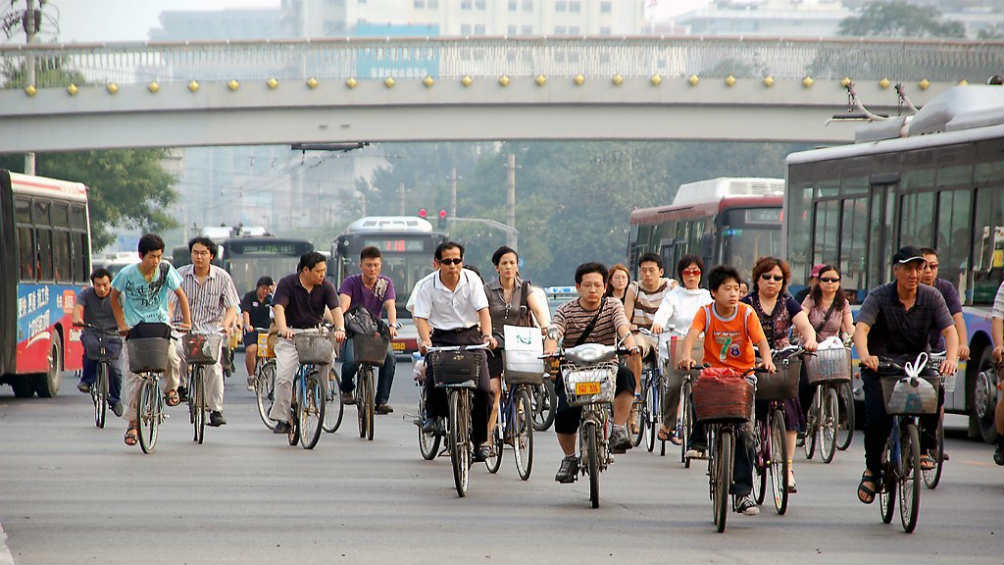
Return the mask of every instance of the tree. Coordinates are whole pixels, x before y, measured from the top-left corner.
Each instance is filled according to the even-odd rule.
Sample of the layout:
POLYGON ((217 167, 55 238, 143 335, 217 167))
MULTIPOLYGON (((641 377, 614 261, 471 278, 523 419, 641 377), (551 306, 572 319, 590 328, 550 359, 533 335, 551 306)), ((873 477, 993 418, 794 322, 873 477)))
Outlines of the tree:
POLYGON ((870 36, 877 36, 893 38, 908 37, 936 37, 961 38, 965 36, 965 29, 960 21, 943 20, 941 12, 934 6, 927 5, 919 6, 898 0, 893 2, 873 1, 864 5, 859 11, 859 15, 845 18, 840 22, 838 31, 840 35, 861 37, 870 36))

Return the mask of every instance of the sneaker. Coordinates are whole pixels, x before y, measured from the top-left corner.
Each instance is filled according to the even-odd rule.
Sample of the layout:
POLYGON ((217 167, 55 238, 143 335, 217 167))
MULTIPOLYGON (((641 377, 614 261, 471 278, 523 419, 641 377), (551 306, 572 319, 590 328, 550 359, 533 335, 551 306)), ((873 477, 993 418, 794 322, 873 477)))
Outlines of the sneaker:
POLYGON ((376 405, 374 409, 375 413, 383 415, 385 414, 389 414, 393 412, 393 408, 388 404, 384 403, 385 404, 380 404, 376 405))
POLYGON ((561 463, 558 471, 555 477, 555 481, 565 484, 574 482, 577 478, 578 472, 578 458, 573 455, 564 457, 561 463))
POLYGON ((703 459, 705 456, 705 450, 700 448, 691 447, 686 450, 685 457, 692 459, 703 459))
POLYGON ((615 454, 624 453, 633 447, 633 443, 628 435, 626 428, 621 426, 613 426, 610 437, 610 451, 615 454))
POLYGON ((112 411, 117 417, 121 417, 124 412, 124 408, 121 402, 115 402, 111 407, 112 411))
POLYGON ((280 421, 279 423, 278 421, 273 431, 274 434, 289 434, 290 426, 288 422, 284 422, 280 421))
POLYGON ((350 392, 340 391, 340 397, 342 405, 354 405, 356 402, 354 395, 350 392))
POLYGON ((211 411, 210 415, 209 424, 211 426, 216 427, 227 424, 223 416, 221 411, 211 411))
POLYGON ((77 388, 81 393, 88 394, 91 392, 91 385, 86 383, 82 381, 81 381, 77 383, 77 388))
POLYGON ((484 444, 474 449, 472 461, 476 463, 486 461, 492 455, 491 448, 487 444, 484 444))
POLYGON ((438 418, 426 418, 421 425, 423 433, 440 433, 438 422, 438 418))
POLYGON ((180 402, 187 402, 188 400, 187 391, 187 387, 180 386, 176 389, 178 394, 180 402))
POLYGON ((742 496, 738 501, 736 507, 736 512, 748 516, 755 516, 759 514, 759 508, 756 504, 751 495, 742 496))

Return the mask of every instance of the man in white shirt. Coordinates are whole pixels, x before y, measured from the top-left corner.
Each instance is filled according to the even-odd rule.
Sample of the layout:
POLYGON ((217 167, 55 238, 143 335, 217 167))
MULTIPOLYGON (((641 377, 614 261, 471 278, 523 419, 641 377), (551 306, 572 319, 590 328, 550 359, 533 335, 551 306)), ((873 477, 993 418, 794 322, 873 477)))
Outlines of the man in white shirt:
MULTIPOLYGON (((416 283, 408 308, 412 313, 419 336, 419 347, 423 354, 432 346, 474 345, 486 343, 495 348, 487 297, 480 278, 474 273, 463 268, 463 246, 454 242, 445 242, 435 250, 435 271, 416 283)), ((490 409, 494 402, 487 363, 483 358, 472 409, 472 441, 476 447, 473 461, 484 461, 490 455, 490 448, 485 444, 488 433, 487 426, 490 409)), ((435 430, 439 418, 446 416, 446 396, 444 390, 436 388, 430 371, 425 381, 427 415, 422 427, 427 431, 435 430)))

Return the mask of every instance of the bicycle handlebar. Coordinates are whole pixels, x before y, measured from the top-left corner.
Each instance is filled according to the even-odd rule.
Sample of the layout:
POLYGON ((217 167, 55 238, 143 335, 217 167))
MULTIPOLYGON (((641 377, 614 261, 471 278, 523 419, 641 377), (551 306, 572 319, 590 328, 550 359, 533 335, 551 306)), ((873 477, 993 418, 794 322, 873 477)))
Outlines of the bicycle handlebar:
POLYGON ((426 352, 449 351, 458 351, 481 350, 485 350, 489 349, 489 344, 478 344, 476 345, 468 345, 446 346, 430 346, 426 348, 426 352))

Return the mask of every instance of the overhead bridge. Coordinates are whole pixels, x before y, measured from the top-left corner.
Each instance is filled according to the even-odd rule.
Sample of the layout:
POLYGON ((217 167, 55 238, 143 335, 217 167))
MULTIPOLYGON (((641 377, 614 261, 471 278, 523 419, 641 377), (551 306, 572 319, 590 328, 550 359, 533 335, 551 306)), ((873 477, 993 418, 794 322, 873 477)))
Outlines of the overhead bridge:
POLYGON ((961 81, 984 82, 989 75, 1004 73, 1004 42, 855 39, 804 39, 683 36, 679 37, 411 38, 216 42, 69 44, 0 47, 3 88, 0 92, 0 152, 53 151, 125 147, 446 140, 577 139, 792 141, 839 143, 853 140, 853 123, 830 119, 849 112, 845 83, 851 80, 869 110, 893 114, 906 110, 893 85, 901 83, 916 106, 961 81), (25 79, 29 67, 36 69, 34 85, 25 79))

